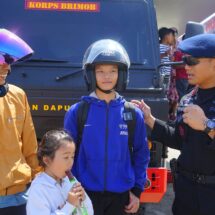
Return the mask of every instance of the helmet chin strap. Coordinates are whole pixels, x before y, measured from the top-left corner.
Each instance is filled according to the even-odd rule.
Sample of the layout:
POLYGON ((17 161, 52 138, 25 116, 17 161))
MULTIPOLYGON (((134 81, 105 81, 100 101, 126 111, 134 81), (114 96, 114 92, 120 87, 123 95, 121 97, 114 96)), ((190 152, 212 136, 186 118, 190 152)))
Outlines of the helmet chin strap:
POLYGON ((9 85, 6 83, 2 85, 0 85, 0 97, 4 97, 6 95, 9 90, 9 85))
POLYGON ((96 86, 100 91, 106 94, 109 94, 113 92, 115 88, 114 88, 110 90, 104 90, 102 89, 98 86, 96 86))

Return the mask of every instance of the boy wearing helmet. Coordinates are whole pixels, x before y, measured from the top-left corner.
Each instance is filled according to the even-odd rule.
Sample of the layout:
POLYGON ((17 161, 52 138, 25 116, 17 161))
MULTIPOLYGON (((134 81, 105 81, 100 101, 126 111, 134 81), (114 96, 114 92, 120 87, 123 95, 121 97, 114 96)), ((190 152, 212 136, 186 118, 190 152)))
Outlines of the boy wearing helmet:
POLYGON ((14 214, 19 215, 25 215, 26 213, 25 207, 26 201, 26 194, 27 184, 30 183, 33 176, 38 170, 38 165, 36 153, 37 153, 37 142, 34 128, 26 95, 23 90, 11 84, 7 84, 6 79, 7 76, 10 71, 10 65, 19 60, 19 61, 30 56, 33 52, 31 48, 20 38, 11 32, 5 29, 0 29, 0 172, 1 170, 0 179, 0 215, 10 215, 14 214))
MULTIPOLYGON (((107 39, 105 40, 100 40, 92 44, 87 50, 84 56, 83 65, 84 76, 88 89, 91 93, 90 96, 83 97, 82 101, 87 102, 90 106, 80 142, 72 171, 85 188, 92 201, 94 209, 95 215, 119 215, 129 213, 135 213, 139 207, 139 198, 146 180, 146 170, 149 160, 149 150, 147 144, 146 131, 143 116, 138 109, 135 109, 136 117, 136 123, 133 142, 133 151, 130 155, 128 141, 128 128, 126 121, 129 115, 124 113, 124 106, 125 100, 115 91, 121 91, 125 89, 128 81, 128 70, 130 65, 130 61, 126 51, 120 43, 107 39)), ((69 131, 77 143, 79 138, 78 135, 78 114, 77 114, 80 102, 73 105, 65 115, 64 125, 65 129, 69 131)))

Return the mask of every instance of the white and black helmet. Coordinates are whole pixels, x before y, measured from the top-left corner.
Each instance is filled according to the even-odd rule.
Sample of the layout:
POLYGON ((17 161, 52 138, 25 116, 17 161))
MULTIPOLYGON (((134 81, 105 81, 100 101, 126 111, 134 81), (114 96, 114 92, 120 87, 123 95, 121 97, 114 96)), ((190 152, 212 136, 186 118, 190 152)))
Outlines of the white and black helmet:
POLYGON ((117 83, 115 88, 117 91, 121 91, 125 90, 126 87, 128 82, 128 70, 130 66, 130 62, 129 57, 126 51, 122 45, 118 42, 110 39, 104 39, 95 42, 89 46, 84 55, 83 62, 83 68, 84 78, 86 82, 89 91, 94 91, 96 88, 96 80, 94 71, 96 63, 97 64, 114 64, 118 65, 118 71, 119 69, 117 83))

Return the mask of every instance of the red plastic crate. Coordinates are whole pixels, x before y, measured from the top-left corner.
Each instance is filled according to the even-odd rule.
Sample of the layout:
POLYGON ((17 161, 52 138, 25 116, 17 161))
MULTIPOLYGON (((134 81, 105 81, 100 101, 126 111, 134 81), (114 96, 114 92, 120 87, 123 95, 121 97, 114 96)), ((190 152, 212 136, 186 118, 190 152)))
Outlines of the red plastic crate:
POLYGON ((161 201, 161 200, 165 193, 167 189, 167 169, 165 168, 148 168, 147 171, 148 178, 150 182, 148 187, 145 188, 144 193, 143 191, 140 198, 140 202, 156 203, 161 201))

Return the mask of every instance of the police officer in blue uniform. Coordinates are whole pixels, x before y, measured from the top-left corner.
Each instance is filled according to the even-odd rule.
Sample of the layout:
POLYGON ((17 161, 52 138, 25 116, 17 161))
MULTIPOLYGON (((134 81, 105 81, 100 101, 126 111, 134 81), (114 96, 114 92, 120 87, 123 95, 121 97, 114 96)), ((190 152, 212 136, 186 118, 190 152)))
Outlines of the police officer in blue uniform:
POLYGON ((175 186, 175 198, 172 210, 174 215, 211 215, 215 214, 215 126, 215 34, 202 34, 182 41, 179 47, 183 53, 185 53, 184 61, 189 83, 196 86, 190 93, 182 98, 178 107, 177 119, 175 128, 170 127, 166 123, 155 118, 151 113, 150 107, 142 101, 133 101, 144 113, 146 123, 152 130, 152 140, 161 142, 167 146, 182 151, 177 162, 177 176, 175 186))

